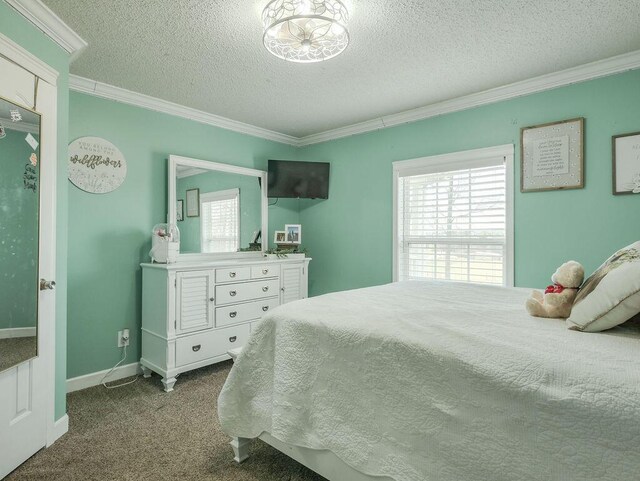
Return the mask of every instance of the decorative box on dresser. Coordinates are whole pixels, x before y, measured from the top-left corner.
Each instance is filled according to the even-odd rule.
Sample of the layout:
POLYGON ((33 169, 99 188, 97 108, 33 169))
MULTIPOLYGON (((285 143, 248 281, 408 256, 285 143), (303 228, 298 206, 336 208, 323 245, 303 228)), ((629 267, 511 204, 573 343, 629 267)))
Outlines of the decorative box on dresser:
POLYGON ((229 359, 228 350, 241 347, 247 342, 250 334, 265 313, 282 304, 308 297, 308 265, 311 259, 296 255, 285 258, 254 258, 250 259, 168 264, 142 264, 143 277, 142 332, 142 357, 140 362, 146 378, 153 371, 161 375, 165 391, 171 391, 180 373, 229 359))

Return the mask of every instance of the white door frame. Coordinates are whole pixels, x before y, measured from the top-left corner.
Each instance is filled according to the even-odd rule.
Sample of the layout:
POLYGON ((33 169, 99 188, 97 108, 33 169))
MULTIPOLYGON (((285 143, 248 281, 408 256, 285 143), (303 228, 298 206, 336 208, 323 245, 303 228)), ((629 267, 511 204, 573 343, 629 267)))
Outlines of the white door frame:
MULTIPOLYGON (((53 252, 46 264, 40 263, 40 276, 49 280, 55 280, 56 266, 56 214, 57 134, 57 86, 58 72, 0 32, 0 54, 39 77, 39 93, 35 110, 42 114, 41 127, 41 178, 46 179, 40 186, 40 248, 42 253, 45 247, 53 252)), ((56 423, 55 416, 55 344, 56 329, 55 317, 56 297, 54 291, 46 295, 41 295, 39 300, 38 325, 38 356, 45 364, 46 387, 46 442, 48 447, 67 431, 68 421, 66 414, 56 423)))

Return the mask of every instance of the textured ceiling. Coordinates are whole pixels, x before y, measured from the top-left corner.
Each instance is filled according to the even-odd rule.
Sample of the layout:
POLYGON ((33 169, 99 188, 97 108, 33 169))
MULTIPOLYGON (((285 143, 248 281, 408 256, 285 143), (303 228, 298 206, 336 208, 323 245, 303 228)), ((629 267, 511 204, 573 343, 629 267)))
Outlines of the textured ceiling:
POLYGON ((268 0, 43 0, 46 4, 90 44, 88 48, 71 66, 72 73, 246 123, 299 137, 415 108, 640 49, 640 0, 353 0, 346 2, 351 11, 351 44, 343 54, 327 62, 312 64, 292 64, 274 57, 262 46, 260 12, 268 0))

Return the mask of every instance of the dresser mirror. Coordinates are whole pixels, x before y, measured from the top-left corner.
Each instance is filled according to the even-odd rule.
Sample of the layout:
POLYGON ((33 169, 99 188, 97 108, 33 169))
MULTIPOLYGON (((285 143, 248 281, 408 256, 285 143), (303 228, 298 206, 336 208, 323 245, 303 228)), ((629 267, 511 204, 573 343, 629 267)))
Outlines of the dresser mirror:
POLYGON ((268 242, 262 242, 262 232, 266 241, 267 217, 266 172, 219 163, 171 155, 169 159, 168 187, 169 201, 168 222, 176 225, 180 231, 180 260, 198 260, 202 258, 227 258, 257 256, 262 255, 268 242))
POLYGON ((39 284, 38 277, 39 240, 40 114, 0 97, 0 160, 2 172, 0 176, 0 261, 3 267, 0 276, 0 372, 22 363, 37 356, 37 331, 39 284))

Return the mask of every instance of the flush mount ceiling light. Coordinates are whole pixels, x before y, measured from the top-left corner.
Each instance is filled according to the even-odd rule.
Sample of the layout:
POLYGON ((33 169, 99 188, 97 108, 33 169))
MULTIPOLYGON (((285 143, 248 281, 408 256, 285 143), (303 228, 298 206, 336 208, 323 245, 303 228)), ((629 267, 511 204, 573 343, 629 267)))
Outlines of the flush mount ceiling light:
POLYGON ((266 48, 274 55, 288 61, 304 63, 316 62, 330 59, 342 53, 349 43, 349 34, 347 29, 348 19, 348 12, 344 4, 338 0, 273 0, 267 4, 262 15, 264 30, 263 42, 266 48))

